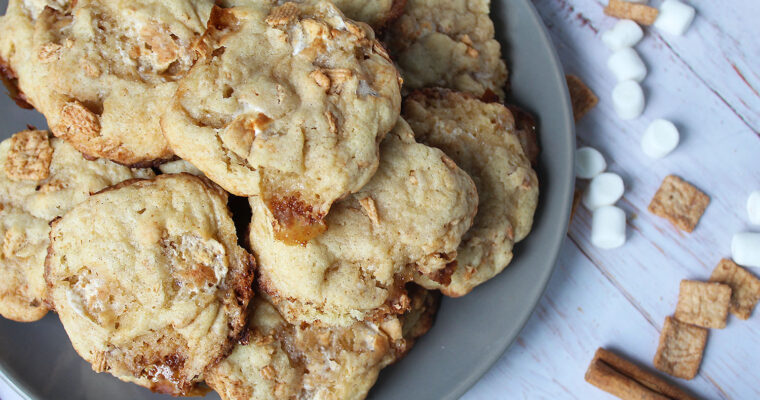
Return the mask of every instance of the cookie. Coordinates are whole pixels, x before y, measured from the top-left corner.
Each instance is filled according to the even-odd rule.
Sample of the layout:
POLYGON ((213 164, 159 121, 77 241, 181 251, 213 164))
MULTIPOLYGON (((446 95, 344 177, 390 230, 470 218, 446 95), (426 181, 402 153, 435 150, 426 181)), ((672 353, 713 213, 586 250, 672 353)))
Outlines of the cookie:
POLYGON ((319 321, 333 325, 349 325, 355 321, 383 319, 385 315, 403 313, 408 307, 408 298, 403 286, 417 273, 436 281, 445 282, 450 278, 452 262, 463 234, 469 229, 477 207, 477 194, 471 178, 440 150, 416 143, 407 123, 400 119, 397 127, 382 142, 380 167, 374 177, 362 190, 335 204, 325 220, 329 229, 303 246, 290 246, 275 240, 272 216, 259 197, 249 198, 253 214, 250 227, 249 244, 259 264, 258 284, 261 290, 290 323, 319 321))
POLYGON ((160 165, 158 168, 161 173, 166 174, 187 173, 198 176, 203 176, 202 172, 190 163, 184 160, 175 160, 160 165))
POLYGON ((379 370, 398 359, 410 349, 415 339, 425 333, 430 327, 437 305, 437 298, 429 292, 417 290, 411 308, 406 314, 388 319, 384 324, 387 328, 359 321, 347 327, 337 327, 314 324, 289 324, 270 303, 258 298, 254 302, 254 309, 245 343, 237 345, 231 355, 207 373, 206 382, 225 400, 282 399, 361 399, 365 397, 377 378, 379 370))
POLYGON ((442 87, 471 93, 478 97, 495 94, 502 99, 507 81, 507 68, 501 56, 501 48, 499 42, 494 39, 494 26, 489 14, 490 0, 407 0, 403 14, 389 26, 386 36, 389 52, 397 62, 404 81, 404 87, 411 90, 429 87, 442 87))
POLYGON ((604 9, 605 14, 616 18, 632 20, 643 25, 653 25, 659 14, 659 9, 643 4, 636 4, 636 3, 623 0, 609 0, 608 5, 604 9))
POLYGON ((0 312, 4 317, 18 321, 34 321, 43 317, 49 309, 45 304, 45 286, 43 276, 43 267, 48 245, 49 221, 63 214, 94 192, 127 179, 154 176, 150 169, 132 169, 104 160, 88 161, 70 145, 58 138, 51 138, 47 131, 28 130, 18 133, 0 143, 0 238, 2 242, 2 253, 0 257, 0 271, 4 278, 0 282, 0 312))
POLYGON ((154 391, 176 395, 193 394, 205 371, 228 354, 244 327, 248 302, 252 294, 253 258, 238 245, 234 225, 226 206, 227 195, 215 185, 189 174, 160 175, 152 180, 131 180, 106 189, 82 202, 51 224, 51 242, 45 266, 45 278, 49 288, 49 299, 58 315, 76 351, 98 372, 108 372, 120 379, 149 388, 154 391))
POLYGON ((410 124, 417 140, 423 143, 440 149, 452 159, 472 177, 477 187, 479 201, 478 210, 473 225, 463 238, 457 250, 456 267, 448 286, 420 278, 418 283, 430 288, 440 288, 444 294, 456 297, 467 294, 475 287, 500 273, 511 262, 513 245, 526 237, 530 231, 538 199, 538 178, 523 151, 520 141, 515 132, 515 121, 512 113, 503 105, 496 103, 485 103, 467 94, 444 90, 427 89, 413 93, 404 100, 402 115, 410 124))
POLYGON ((58 1, 31 1, 12 0, 0 26, 0 57, 8 62, 17 77, 18 87, 32 105, 45 116, 54 134, 66 140, 83 153, 95 158, 107 158, 128 166, 151 166, 170 159, 174 156, 160 130, 159 119, 176 91, 176 81, 187 72, 195 58, 193 45, 204 31, 213 0, 168 0, 109 1, 99 0, 58 1))
POLYGON ((407 0, 334 0, 333 2, 348 18, 369 24, 375 30, 381 30, 394 20, 400 16, 403 11, 407 0))
POLYGON ((277 239, 292 244, 301 244, 325 230, 324 219, 333 202, 359 189, 369 181, 378 165, 378 144, 395 123, 400 109, 400 92, 397 71, 369 27, 349 21, 330 1, 310 0, 299 3, 288 2, 278 6, 268 1, 252 2, 246 6, 214 9, 208 29, 197 49, 201 58, 179 85, 175 103, 162 120, 164 132, 174 151, 232 194, 240 196, 260 196, 278 221, 277 239))

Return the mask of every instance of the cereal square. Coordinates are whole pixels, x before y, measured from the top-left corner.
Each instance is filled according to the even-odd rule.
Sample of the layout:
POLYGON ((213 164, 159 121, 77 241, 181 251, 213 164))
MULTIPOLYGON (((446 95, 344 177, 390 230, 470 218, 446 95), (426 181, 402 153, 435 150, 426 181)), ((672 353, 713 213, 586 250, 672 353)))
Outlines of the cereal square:
POLYGON ((729 259, 722 259, 711 275, 710 281, 726 284, 732 288, 732 293, 729 311, 738 317, 745 320, 749 318, 754 308, 760 299, 760 280, 752 274, 729 259))
POLYGON ((708 330, 704 328, 681 322, 672 317, 667 316, 660 336, 658 348, 654 358, 654 365, 657 369, 673 376, 689 380, 694 378, 698 372, 706 343, 708 330))
POLYGON ((643 25, 652 25, 655 21, 659 13, 659 10, 644 4, 639 4, 622 0, 609 0, 608 6, 604 10, 604 14, 621 19, 629 19, 634 21, 643 25))
POLYGON ((13 180, 41 180, 49 177, 49 167, 52 159, 53 149, 50 145, 48 131, 28 130, 14 134, 10 140, 10 146, 4 168, 8 177, 13 180))
POLYGON ((669 175, 663 181, 653 198, 648 207, 649 211, 656 215, 667 219, 678 228, 687 232, 693 232, 703 214, 710 202, 710 198, 705 194, 692 185, 684 181, 680 178, 674 175, 669 175))
POLYGON ((572 75, 566 75, 566 79, 571 101, 575 121, 579 120, 597 105, 599 98, 592 92, 579 77, 572 75))
POLYGON ((685 280, 681 280, 680 289, 678 302, 674 316, 679 321, 707 328, 714 328, 721 329, 725 327, 731 299, 732 291, 730 286, 719 283, 713 283, 685 280))

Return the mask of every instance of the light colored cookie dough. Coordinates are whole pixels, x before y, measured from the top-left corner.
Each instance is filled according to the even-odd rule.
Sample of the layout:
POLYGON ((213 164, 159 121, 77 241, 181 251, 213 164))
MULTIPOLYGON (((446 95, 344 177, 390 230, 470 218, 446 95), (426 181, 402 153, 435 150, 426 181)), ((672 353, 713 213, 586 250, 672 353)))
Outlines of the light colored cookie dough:
POLYGON ((417 89, 427 87, 443 87, 471 93, 479 97, 491 93, 503 98, 507 77, 507 68, 501 56, 500 44, 494 38, 494 27, 489 15, 490 0, 407 0, 403 14, 391 24, 386 36, 389 52, 397 62, 403 79, 405 89, 417 89))
POLYGON ((190 174, 160 175, 152 180, 136 180, 117 185, 92 196, 51 224, 51 243, 46 263, 45 278, 49 288, 49 297, 76 351, 98 372, 108 372, 120 379, 149 388, 154 391, 176 395, 193 394, 205 371, 228 354, 244 327, 248 302, 252 294, 253 258, 238 245, 234 225, 226 206, 227 195, 216 186, 190 174))
POLYGON ((413 290, 410 311, 403 315, 391 317, 380 326, 359 321, 347 327, 334 327, 319 325, 294 325, 287 323, 272 305, 263 300, 257 300, 249 326, 249 334, 246 344, 238 345, 229 357, 211 370, 206 379, 208 384, 225 400, 289 399, 363 399, 376 381, 379 371, 405 354, 412 346, 416 338, 427 332, 431 325, 437 306, 437 298, 429 292, 422 290, 413 290))
POLYGON ((88 161, 71 146, 60 139, 51 138, 47 131, 30 131, 18 133, 0 143, 0 239, 2 243, 0 254, 0 273, 3 277, 0 281, 0 312, 4 317, 18 321, 34 321, 43 317, 48 311, 45 301, 45 285, 43 276, 44 262, 49 242, 49 221, 63 214, 95 192, 128 179, 154 176, 150 169, 132 169, 104 160, 88 161))
POLYGON ((204 31, 213 0, 123 0, 33 1, 11 0, 6 14, 0 22, 0 56, 10 67, 17 79, 17 85, 27 101, 45 116, 54 134, 65 139, 83 153, 96 158, 107 158, 128 166, 151 166, 170 159, 174 156, 160 130, 159 119, 176 91, 176 81, 187 72, 196 57, 193 46, 204 31))
POLYGON ((349 21, 332 3, 322 0, 309 0, 301 3, 288 2, 277 6, 268 1, 252 2, 245 6, 213 10, 209 30, 199 45, 200 59, 180 84, 174 107, 161 119, 164 132, 174 151, 232 194, 243 196, 260 196, 277 220, 277 238, 291 244, 303 243, 325 230, 323 219, 333 202, 358 190, 367 183, 377 168, 379 143, 396 122, 400 109, 400 92, 397 71, 369 27, 349 21))
POLYGON ((174 161, 168 162, 160 165, 158 168, 161 173, 166 174, 187 173, 198 176, 203 176, 203 173, 197 168, 190 163, 184 160, 176 160, 174 161))
POLYGON ((333 2, 348 18, 369 24, 376 30, 380 30, 399 16, 403 11, 407 0, 333 0, 333 2))
POLYGON ((443 90, 430 89, 413 93, 404 102, 403 113, 419 141, 442 150, 474 179, 480 202, 474 224, 465 235, 458 249, 457 266, 449 284, 445 286, 420 276, 418 282, 429 288, 440 288, 444 294, 456 297, 467 294, 476 286, 495 276, 509 264, 513 256, 512 251, 513 245, 527 236, 530 231, 538 199, 538 183, 537 176, 524 153, 519 139, 515 132, 515 123, 513 115, 505 106, 497 103, 486 103, 466 94, 443 90))
POLYGON ((403 313, 408 307, 408 299, 403 286, 417 273, 424 274, 432 280, 447 282, 452 270, 450 262, 454 260, 461 237, 470 227, 477 208, 477 194, 471 178, 440 150, 416 143, 408 125, 402 119, 382 143, 380 165, 376 174, 362 190, 335 204, 326 219, 327 231, 303 246, 289 246, 274 239, 272 216, 258 197, 249 199, 253 214, 248 241, 259 264, 259 287, 291 323, 320 321, 333 325, 349 325, 355 321, 382 319, 386 314, 403 313))

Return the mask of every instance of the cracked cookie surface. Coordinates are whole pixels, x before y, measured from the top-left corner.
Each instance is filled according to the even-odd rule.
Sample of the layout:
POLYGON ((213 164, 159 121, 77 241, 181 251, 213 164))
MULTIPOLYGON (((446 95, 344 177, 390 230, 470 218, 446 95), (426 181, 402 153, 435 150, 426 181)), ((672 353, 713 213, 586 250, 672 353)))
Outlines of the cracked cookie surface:
POLYGON ((217 391, 224 400, 291 399, 364 399, 376 380, 381 369, 397 360, 410 350, 416 338, 428 331, 432 324, 438 301, 435 294, 418 288, 412 289, 410 310, 403 315, 391 317, 379 325, 359 321, 347 327, 337 327, 314 324, 310 325, 290 324, 281 316, 273 305, 261 299, 255 301, 246 344, 239 344, 227 359, 211 370, 207 377, 208 384, 217 391))
POLYGON ((48 131, 27 130, 18 133, 0 143, 0 238, 2 245, 0 256, 0 268, 3 278, 0 282, 0 312, 4 317, 18 321, 33 321, 42 318, 48 311, 45 301, 45 285, 43 276, 44 262, 49 242, 49 221, 63 214, 94 192, 128 179, 153 177, 150 169, 131 169, 103 159, 92 161, 87 160, 75 149, 61 139, 51 137, 48 131))
POLYGON ((215 185, 189 174, 166 174, 151 180, 132 180, 106 189, 92 196, 51 224, 51 243, 45 266, 45 278, 49 288, 49 297, 76 351, 98 372, 108 372, 120 379, 164 393, 179 395, 195 393, 205 371, 228 354, 244 327, 248 302, 252 295, 253 258, 238 245, 234 225, 226 205, 227 195, 215 185))
POLYGON ((474 183, 454 162, 439 150, 416 142, 408 125, 401 118, 395 128, 385 139, 380 148, 381 159, 378 171, 369 183, 358 192, 335 204, 326 219, 328 230, 303 246, 289 246, 274 239, 273 218, 259 197, 249 198, 253 213, 249 237, 250 246, 259 264, 259 287, 290 323, 320 321, 334 325, 347 325, 355 321, 382 319, 385 315, 403 313, 409 306, 404 286, 416 273, 444 283, 451 274, 450 265, 462 236, 470 227, 477 208, 477 196, 474 183))
POLYGON ((389 26, 386 36, 389 51, 397 62, 404 81, 404 87, 411 90, 429 87, 442 87, 471 93, 478 97, 494 93, 503 99, 507 78, 507 68, 501 56, 501 48, 499 42, 494 39, 494 26, 489 14, 490 0, 407 0, 405 8, 401 16, 389 26))
POLYGON ((467 94, 444 90, 428 89, 414 93, 404 100, 403 115, 410 123, 417 139, 422 143, 441 149, 472 177, 477 187, 479 202, 478 211, 472 227, 464 236, 457 252, 456 267, 449 284, 444 285, 419 276, 418 283, 430 288, 439 288, 444 294, 457 297, 467 294, 476 286, 495 276, 509 264, 513 256, 513 245, 526 237, 530 231, 538 199, 538 181, 537 176, 524 152, 515 128, 515 118, 506 106, 496 103, 486 103, 467 94))
POLYGON ((324 230, 324 218, 334 201, 358 190, 369 181, 378 165, 378 144, 395 123, 400 110, 400 91, 397 71, 369 27, 349 21, 330 1, 309 0, 299 3, 245 2, 243 6, 213 9, 209 29, 197 47, 201 58, 180 84, 175 103, 162 119, 162 127, 174 151, 232 194, 243 196, 260 196, 276 217, 278 239, 290 243, 304 243, 324 230))
POLYGON ((213 0, 139 0, 133 1, 77 0, 11 0, 6 14, 0 22, 0 56, 12 69, 20 94, 45 116, 54 134, 65 139, 80 151, 94 158, 107 158, 122 164, 136 167, 155 165, 172 158, 173 154, 161 132, 159 119, 176 90, 176 81, 191 67, 195 56, 192 45, 204 31, 213 0))

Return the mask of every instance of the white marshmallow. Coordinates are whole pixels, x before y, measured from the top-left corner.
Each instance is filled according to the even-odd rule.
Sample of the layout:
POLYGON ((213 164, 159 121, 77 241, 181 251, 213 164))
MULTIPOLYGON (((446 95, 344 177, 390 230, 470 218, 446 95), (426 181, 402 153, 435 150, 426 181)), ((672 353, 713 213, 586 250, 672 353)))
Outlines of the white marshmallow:
POLYGON ((621 198, 624 192, 624 184, 622 179, 618 174, 608 172, 600 174, 593 178, 586 189, 582 200, 587 209, 592 210, 605 206, 612 205, 621 198))
POLYGON ((608 68, 613 72, 619 82, 630 80, 640 82, 647 76, 647 70, 646 66, 636 51, 631 48, 623 48, 614 52, 609 58, 607 64, 608 68))
POLYGON ((636 45, 643 37, 643 31, 637 23, 631 20, 619 20, 613 28, 605 32, 601 35, 601 39, 606 46, 614 52, 623 48, 632 47, 636 45))
POLYGON ((656 119, 648 126, 642 138, 641 145, 642 151, 648 156, 652 158, 662 158, 674 150, 677 146, 679 142, 679 133, 675 125, 669 121, 662 119, 656 119))
POLYGON ((658 29, 669 34, 676 35, 683 35, 690 25, 695 17, 695 9, 689 5, 683 3, 677 0, 665 0, 660 7, 659 13, 653 25, 658 29))
POLYGON ((624 120, 629 120, 637 118, 643 113, 645 106, 644 92, 640 85, 634 81, 625 81, 617 84, 613 90, 612 97, 614 108, 619 117, 624 120))
POLYGON ((754 225, 760 225, 760 190, 756 190, 751 193, 747 201, 747 210, 749 218, 750 223, 754 225))
POLYGON ((626 0, 631 3, 648 4, 648 0, 626 0))
POLYGON ((745 232, 734 234, 731 244, 731 249, 733 261, 742 266, 755 267, 760 268, 760 233, 745 232))
POLYGON ((589 147, 583 147, 576 150, 575 165, 575 171, 576 177, 583 179, 591 179, 603 172, 606 168, 606 162, 602 154, 596 149, 589 147))
POLYGON ((591 243, 595 246, 604 249, 612 249, 622 246, 626 240, 626 217, 623 210, 614 206, 605 206, 595 210, 592 216, 591 243))

